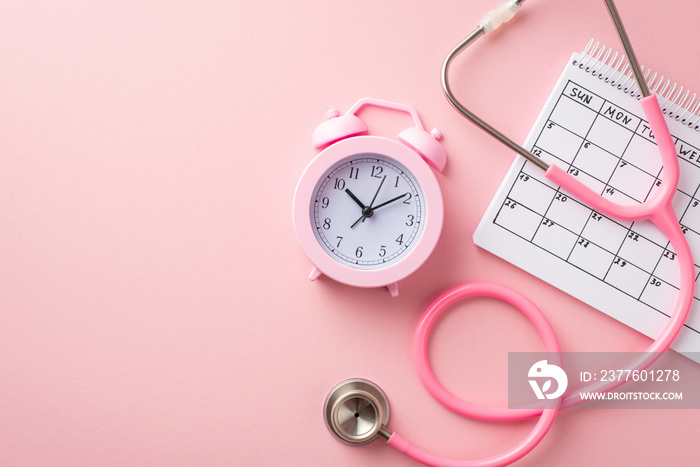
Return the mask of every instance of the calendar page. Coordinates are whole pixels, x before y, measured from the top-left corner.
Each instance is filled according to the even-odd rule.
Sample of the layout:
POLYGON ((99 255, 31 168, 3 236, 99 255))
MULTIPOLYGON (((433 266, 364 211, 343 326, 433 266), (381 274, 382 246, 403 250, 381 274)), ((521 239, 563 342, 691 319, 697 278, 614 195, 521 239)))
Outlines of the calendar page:
MULTIPOLYGON (((666 238, 648 220, 630 223, 608 218, 584 205, 544 177, 541 169, 518 156, 473 235, 476 244, 650 337, 655 337, 669 318, 678 289, 678 273, 675 253, 666 238)), ((573 54, 524 144, 526 148, 549 164, 556 164, 578 178, 595 191, 615 202, 626 204, 641 203, 660 185, 663 174, 659 153, 638 99, 634 97, 633 78, 618 88, 624 76, 613 86, 603 63, 598 63, 589 56, 573 54)), ((673 206, 695 259, 697 277, 700 254, 700 135, 686 110, 672 98, 659 101, 665 110, 680 162, 681 178, 673 206)), ((690 315, 672 348, 683 353, 700 351, 700 291, 696 290, 690 315)), ((696 353, 689 358, 699 359, 696 353)))

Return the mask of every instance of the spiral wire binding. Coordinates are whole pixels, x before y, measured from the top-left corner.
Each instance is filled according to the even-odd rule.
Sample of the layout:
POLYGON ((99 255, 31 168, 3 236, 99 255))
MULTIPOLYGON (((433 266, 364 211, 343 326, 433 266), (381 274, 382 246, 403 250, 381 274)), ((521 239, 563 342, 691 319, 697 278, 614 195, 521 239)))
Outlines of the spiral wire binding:
MULTIPOLYGON (((628 94, 638 99, 642 97, 639 87, 633 77, 633 72, 630 68, 626 57, 600 43, 591 39, 586 46, 579 61, 575 60, 572 64, 628 94)), ((695 92, 690 96, 690 91, 666 79, 656 73, 651 74, 651 70, 642 67, 643 75, 651 92, 656 94, 664 114, 673 119, 697 131, 700 130, 700 99, 695 92)))

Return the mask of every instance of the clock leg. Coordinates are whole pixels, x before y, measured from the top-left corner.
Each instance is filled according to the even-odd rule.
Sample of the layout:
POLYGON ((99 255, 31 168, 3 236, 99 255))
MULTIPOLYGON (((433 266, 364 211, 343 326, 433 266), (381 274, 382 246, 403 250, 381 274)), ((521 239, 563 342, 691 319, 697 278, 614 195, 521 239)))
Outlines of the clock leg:
POLYGON ((314 266, 309 276, 309 279, 313 281, 319 278, 322 274, 322 273, 319 269, 314 266))
POLYGON ((389 284, 386 286, 392 297, 397 297, 399 294, 398 287, 398 283, 397 282, 389 284))

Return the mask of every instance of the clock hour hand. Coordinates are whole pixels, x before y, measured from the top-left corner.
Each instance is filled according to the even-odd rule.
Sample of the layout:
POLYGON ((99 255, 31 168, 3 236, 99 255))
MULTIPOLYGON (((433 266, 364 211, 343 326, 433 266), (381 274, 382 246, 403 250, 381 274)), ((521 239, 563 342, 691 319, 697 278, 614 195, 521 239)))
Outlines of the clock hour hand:
POLYGON ((410 193, 405 193, 389 200, 378 205, 373 207, 372 210, 375 210, 379 208, 387 205, 403 198, 410 193))
MULTIPOLYGON (((373 208, 364 205, 349 189, 345 189, 345 191, 362 209, 362 214, 360 218, 351 225, 351 229, 361 221, 363 222, 367 217, 371 217, 373 213, 373 208)), ((376 193, 375 196, 376 199, 376 193)), ((381 184, 380 187, 381 189, 381 184)))
POLYGON ((345 189, 345 191, 352 199, 354 201, 364 210, 366 207, 349 189, 345 189))

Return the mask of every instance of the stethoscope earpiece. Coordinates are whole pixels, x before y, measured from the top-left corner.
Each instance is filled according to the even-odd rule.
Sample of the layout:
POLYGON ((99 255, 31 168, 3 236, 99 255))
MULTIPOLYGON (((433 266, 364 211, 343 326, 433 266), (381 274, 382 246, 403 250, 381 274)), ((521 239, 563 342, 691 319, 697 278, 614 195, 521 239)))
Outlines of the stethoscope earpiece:
POLYGON ((390 435, 385 428, 389 418, 389 406, 387 396, 376 384, 364 379, 350 379, 339 383, 329 392, 324 404, 324 415, 326 426, 335 437, 348 444, 357 445, 365 444, 374 441, 380 435, 386 438, 390 435))

